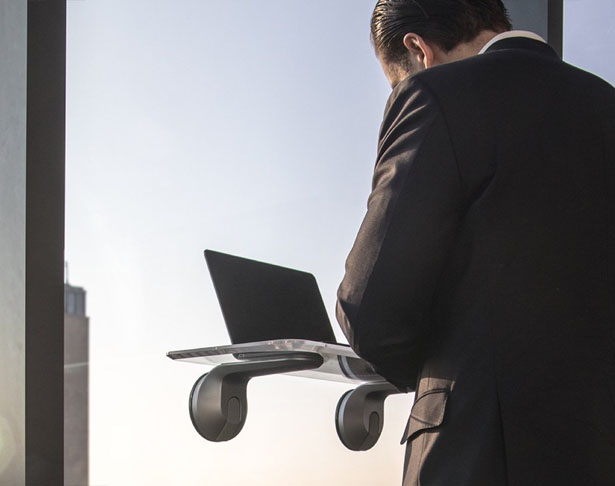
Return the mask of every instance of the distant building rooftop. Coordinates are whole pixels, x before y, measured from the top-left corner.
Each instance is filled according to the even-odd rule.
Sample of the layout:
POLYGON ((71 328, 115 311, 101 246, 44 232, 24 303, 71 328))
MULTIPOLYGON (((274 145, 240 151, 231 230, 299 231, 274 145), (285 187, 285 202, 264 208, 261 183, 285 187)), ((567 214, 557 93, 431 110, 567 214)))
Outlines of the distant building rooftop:
POLYGON ((80 287, 76 287, 66 283, 64 286, 64 313, 68 315, 86 316, 86 290, 80 287))

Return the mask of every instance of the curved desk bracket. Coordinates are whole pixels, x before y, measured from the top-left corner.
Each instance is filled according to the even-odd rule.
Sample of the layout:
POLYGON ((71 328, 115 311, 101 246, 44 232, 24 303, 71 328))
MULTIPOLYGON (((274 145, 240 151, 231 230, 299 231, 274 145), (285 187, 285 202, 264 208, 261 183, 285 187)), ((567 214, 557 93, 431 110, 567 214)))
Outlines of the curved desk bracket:
POLYGON ((378 440, 382 431, 384 420, 384 402, 389 395, 403 393, 393 385, 387 382, 367 383, 345 393, 338 402, 336 413, 336 429, 341 442, 349 449, 355 451, 366 451, 373 447, 378 440))
POLYGON ((319 368, 323 362, 322 356, 315 353, 291 352, 293 353, 278 353, 278 356, 260 357, 256 354, 254 358, 246 358, 242 361, 220 364, 197 380, 190 394, 189 405, 190 416, 193 424, 198 433, 207 440, 215 442, 227 441, 237 436, 244 426, 247 415, 247 396, 246 391, 249 380, 254 377, 319 368))
POLYGON ((373 447, 379 439, 384 424, 384 403, 388 395, 402 393, 377 373, 373 367, 352 352, 347 346, 299 339, 277 340, 219 346, 168 352, 171 359, 215 366, 210 372, 200 377, 193 386, 189 401, 189 412, 194 427, 201 436, 210 441, 218 442, 231 440, 238 435, 244 426, 247 414, 247 384, 252 377, 291 372, 299 376, 356 384, 356 388, 345 393, 338 402, 335 419, 338 436, 347 448, 354 451, 364 451, 373 447))

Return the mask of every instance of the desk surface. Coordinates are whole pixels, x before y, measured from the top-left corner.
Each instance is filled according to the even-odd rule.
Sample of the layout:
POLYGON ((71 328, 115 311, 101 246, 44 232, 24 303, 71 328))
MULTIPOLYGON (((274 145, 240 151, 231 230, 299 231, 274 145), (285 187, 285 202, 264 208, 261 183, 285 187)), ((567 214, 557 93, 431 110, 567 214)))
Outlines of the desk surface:
POLYGON ((317 353, 323 357, 323 365, 316 369, 287 373, 292 375, 331 381, 350 383, 378 382, 385 380, 375 372, 371 365, 358 357, 350 347, 343 345, 295 339, 286 339, 230 345, 225 345, 167 352, 167 356, 174 360, 211 366, 215 366, 220 364, 253 360, 282 358, 285 354, 300 353, 317 353))

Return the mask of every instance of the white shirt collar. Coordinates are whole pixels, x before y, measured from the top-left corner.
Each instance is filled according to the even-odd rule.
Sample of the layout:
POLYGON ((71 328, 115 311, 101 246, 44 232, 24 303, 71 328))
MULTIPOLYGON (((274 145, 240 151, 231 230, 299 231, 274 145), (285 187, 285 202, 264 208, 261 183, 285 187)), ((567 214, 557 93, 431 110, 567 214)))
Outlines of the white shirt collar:
POLYGON ((529 31, 514 30, 501 33, 492 38, 480 51, 479 54, 483 54, 487 49, 500 40, 508 38, 519 37, 523 37, 528 38, 546 43, 546 41, 539 35, 529 31))

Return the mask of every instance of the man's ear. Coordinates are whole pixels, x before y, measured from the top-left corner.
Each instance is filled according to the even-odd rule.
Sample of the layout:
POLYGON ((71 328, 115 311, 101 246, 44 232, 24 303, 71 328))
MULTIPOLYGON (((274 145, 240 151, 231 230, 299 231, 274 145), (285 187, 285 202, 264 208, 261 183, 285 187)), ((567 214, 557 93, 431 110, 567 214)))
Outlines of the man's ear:
POLYGON ((427 68, 434 66, 435 52, 431 47, 420 35, 413 33, 407 33, 404 37, 403 42, 405 47, 409 52, 410 56, 419 64, 427 68))

